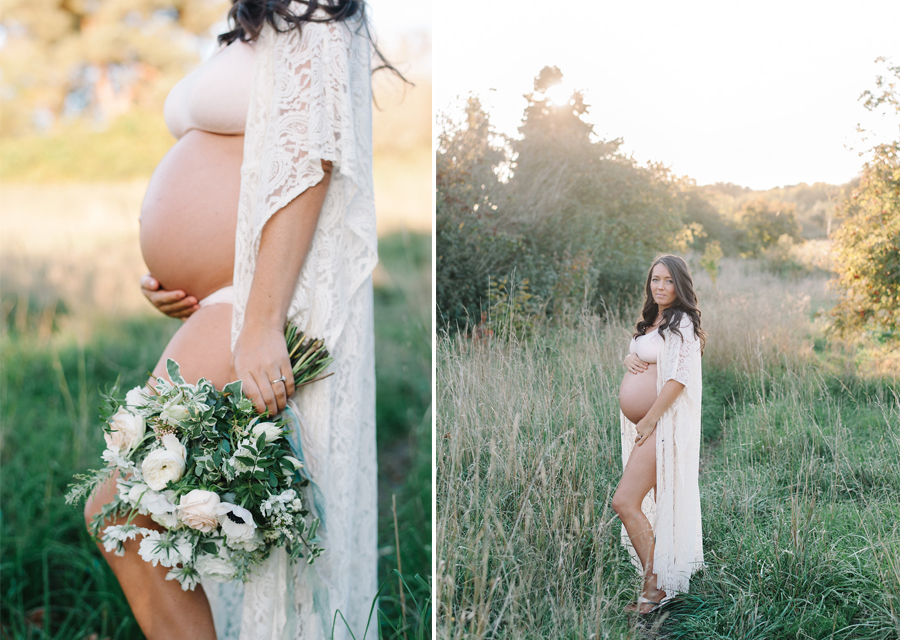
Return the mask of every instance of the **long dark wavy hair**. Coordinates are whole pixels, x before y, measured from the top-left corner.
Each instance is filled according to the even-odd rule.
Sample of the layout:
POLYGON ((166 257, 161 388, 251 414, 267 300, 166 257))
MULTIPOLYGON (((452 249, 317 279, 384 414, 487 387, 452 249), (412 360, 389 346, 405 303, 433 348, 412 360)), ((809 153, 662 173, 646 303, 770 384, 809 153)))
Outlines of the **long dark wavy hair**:
POLYGON ((665 338, 664 330, 668 329, 673 333, 682 337, 680 326, 683 317, 686 313, 691 320, 696 337, 700 340, 701 354, 704 349, 707 335, 700 325, 701 312, 698 307, 698 299, 694 289, 691 275, 687 264, 681 257, 669 254, 664 254, 655 258, 648 271, 645 287, 646 298, 642 311, 641 318, 637 323, 634 338, 645 334, 647 329, 652 326, 659 314, 658 304, 654 300, 651 288, 652 271, 659 263, 666 267, 673 279, 676 298, 675 302, 662 312, 663 319, 658 328, 661 338, 665 338))
POLYGON ((229 45, 235 41, 251 42, 257 39, 266 21, 275 29, 281 31, 295 29, 302 29, 302 24, 313 22, 323 23, 343 21, 354 16, 359 16, 361 28, 371 42, 375 54, 380 63, 372 70, 387 69, 408 84, 412 84, 392 65, 386 60, 377 46, 369 28, 364 0, 232 0, 232 6, 228 15, 229 26, 234 26, 232 30, 218 36, 218 43, 229 45), (301 12, 297 13, 290 7, 294 2, 307 7, 301 12), (315 13, 321 8, 329 15, 325 17, 316 17, 315 13), (276 18, 281 18, 287 25, 286 29, 281 29, 276 18))

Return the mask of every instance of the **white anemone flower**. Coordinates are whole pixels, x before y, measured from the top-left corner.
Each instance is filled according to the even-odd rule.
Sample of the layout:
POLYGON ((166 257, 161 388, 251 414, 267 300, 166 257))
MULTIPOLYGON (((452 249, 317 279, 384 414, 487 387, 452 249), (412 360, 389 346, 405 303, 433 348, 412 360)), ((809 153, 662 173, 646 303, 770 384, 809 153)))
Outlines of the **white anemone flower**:
POLYGON ((217 508, 217 513, 222 530, 226 537, 227 544, 233 548, 251 551, 257 548, 263 543, 259 534, 251 512, 244 508, 228 502, 222 502, 217 508))

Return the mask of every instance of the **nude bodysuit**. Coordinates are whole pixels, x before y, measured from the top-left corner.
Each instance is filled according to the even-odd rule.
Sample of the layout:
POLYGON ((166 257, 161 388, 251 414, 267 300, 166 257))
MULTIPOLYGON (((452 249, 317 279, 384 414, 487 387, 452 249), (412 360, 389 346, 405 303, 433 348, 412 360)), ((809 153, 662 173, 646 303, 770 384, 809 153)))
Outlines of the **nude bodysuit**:
POLYGON ((647 363, 656 363, 659 346, 659 341, 662 339, 657 328, 653 328, 649 333, 633 338, 630 344, 629 352, 637 355, 643 361, 647 363))
POLYGON ((169 131, 179 139, 193 128, 215 134, 232 135, 244 135, 253 75, 254 45, 237 40, 230 45, 221 48, 207 61, 176 84, 167 96, 164 108, 164 117, 169 131))

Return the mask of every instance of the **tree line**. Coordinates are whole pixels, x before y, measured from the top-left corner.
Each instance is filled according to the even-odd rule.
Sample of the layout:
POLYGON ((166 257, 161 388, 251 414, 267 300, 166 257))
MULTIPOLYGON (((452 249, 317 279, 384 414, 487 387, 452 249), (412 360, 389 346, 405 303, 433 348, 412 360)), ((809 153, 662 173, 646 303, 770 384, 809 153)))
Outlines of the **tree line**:
MULTIPOLYGON (((621 308, 639 296, 646 269, 653 256, 662 251, 697 252, 700 263, 714 279, 722 255, 788 260, 791 247, 811 239, 830 238, 843 298, 835 311, 838 327, 874 327, 896 334, 897 318, 887 307, 897 308, 897 266, 889 261, 898 258, 899 240, 895 231, 883 231, 880 247, 850 248, 845 229, 863 224, 863 214, 857 212, 863 201, 868 209, 882 207, 881 218, 897 225, 897 144, 878 148, 858 179, 846 185, 802 184, 760 192, 728 184, 698 186, 688 178, 675 176, 661 163, 641 165, 621 151, 622 139, 605 140, 596 135, 583 95, 576 91, 566 103, 555 104, 546 92, 563 78, 558 67, 544 67, 535 78, 533 91, 525 96, 526 103, 517 138, 498 134, 477 96, 467 98, 460 119, 444 113, 440 122, 436 158, 437 312, 446 330, 470 330, 487 321, 492 312, 558 318, 586 306, 597 312, 621 308), (866 310, 860 313, 861 295, 843 274, 852 265, 868 264, 866 310)), ((869 96, 868 108, 897 107, 896 95, 887 81, 879 82, 880 93, 869 96)))

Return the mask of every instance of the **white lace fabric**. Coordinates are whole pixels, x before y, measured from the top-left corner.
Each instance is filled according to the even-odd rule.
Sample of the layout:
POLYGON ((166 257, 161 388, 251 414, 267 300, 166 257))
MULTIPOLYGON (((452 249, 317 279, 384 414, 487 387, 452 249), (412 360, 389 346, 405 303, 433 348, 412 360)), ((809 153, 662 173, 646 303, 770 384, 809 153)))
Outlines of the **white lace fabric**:
MULTIPOLYGON (((655 503, 652 490, 643 499, 642 510, 652 525, 655 537, 654 568, 659 588, 667 592, 667 597, 688 591, 691 575, 704 567, 699 481, 699 455, 701 436, 702 379, 700 345, 689 318, 685 316, 679 326, 682 337, 669 330, 660 344, 657 359, 657 394, 669 379, 685 384, 684 390, 657 423, 656 444, 657 489, 655 503)), ((635 424, 620 413, 623 466, 628 462, 637 435, 635 424)), ((623 525, 621 539, 638 571, 642 573, 642 566, 623 525)))
POLYGON ((324 338, 334 361, 329 370, 336 375, 297 391, 292 400, 301 422, 299 438, 317 493, 316 510, 322 521, 320 532, 325 553, 312 565, 290 562, 282 549, 272 554, 256 577, 245 585, 205 583, 220 640, 320 639, 362 637, 377 587, 377 509, 374 410, 375 403, 373 309, 371 274, 377 259, 372 171, 370 43, 357 20, 333 23, 308 23, 280 34, 266 24, 257 42, 253 85, 245 134, 235 254, 232 348, 241 331, 263 227, 273 214, 323 178, 322 160, 333 162, 332 176, 312 244, 304 263, 288 310, 288 319, 311 336, 324 338), (332 621, 338 611, 337 624, 332 637, 332 621))

